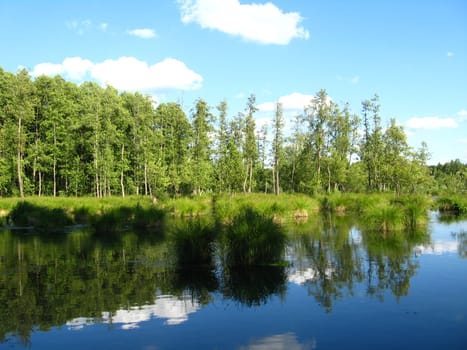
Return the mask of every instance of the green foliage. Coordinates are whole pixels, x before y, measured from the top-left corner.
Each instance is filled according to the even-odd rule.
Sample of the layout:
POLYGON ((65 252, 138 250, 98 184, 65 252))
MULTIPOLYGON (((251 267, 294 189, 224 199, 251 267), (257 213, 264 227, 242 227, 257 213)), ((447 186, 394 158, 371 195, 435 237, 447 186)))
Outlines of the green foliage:
POLYGON ((409 147, 404 129, 392 120, 383 128, 378 95, 362 102, 361 117, 351 113, 348 104, 339 105, 330 100, 325 90, 318 91, 303 112, 296 118, 292 135, 286 139, 283 134, 283 111, 278 103, 272 122, 272 143, 267 136, 267 125, 258 133, 255 126, 256 98, 254 94, 249 95, 245 110, 229 121, 226 101, 220 103, 217 131, 209 104, 200 97, 191 110, 191 123, 180 104, 172 102, 154 104, 152 98, 138 93, 120 92, 109 86, 104 88, 93 82, 85 82, 79 85, 66 81, 61 77, 40 76, 32 80, 25 68, 14 74, 0 69, 0 196, 94 196, 98 198, 118 195, 173 196, 209 193, 292 192, 311 194, 349 192, 436 193, 463 193, 467 188, 467 167, 458 160, 431 168, 431 178, 425 165, 430 156, 425 143, 419 151, 409 147))
POLYGON ((230 267, 268 265, 281 263, 283 258, 286 238, 283 228, 280 225, 276 224, 271 216, 267 216, 250 207, 245 207, 234 217, 232 222, 225 227, 222 239, 222 247, 225 266, 230 267))

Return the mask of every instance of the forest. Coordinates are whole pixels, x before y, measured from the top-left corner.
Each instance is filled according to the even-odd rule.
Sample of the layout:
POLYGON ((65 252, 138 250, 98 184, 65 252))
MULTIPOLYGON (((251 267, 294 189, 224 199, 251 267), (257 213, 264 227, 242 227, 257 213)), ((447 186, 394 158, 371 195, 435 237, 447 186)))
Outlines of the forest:
POLYGON ((269 193, 294 192, 310 194, 337 192, 370 192, 419 193, 462 192, 467 189, 467 165, 458 160, 428 167, 429 153, 428 145, 423 144, 417 149, 410 148, 404 129, 393 120, 383 121, 377 94, 362 102, 360 114, 352 112, 348 104, 338 104, 331 100, 325 90, 319 90, 306 108, 294 118, 292 132, 286 132, 282 105, 277 102, 268 127, 256 128, 255 121, 258 111, 254 93, 248 97, 243 111, 231 116, 226 100, 212 107, 202 98, 197 99, 187 115, 179 103, 171 102, 156 104, 151 97, 140 93, 120 92, 110 86, 102 87, 93 82, 85 82, 79 85, 59 77, 40 76, 33 79, 25 68, 13 74, 0 68, 0 197, 48 196, 94 196, 99 198, 108 196, 147 195, 158 197, 211 193, 260 192, 269 193))

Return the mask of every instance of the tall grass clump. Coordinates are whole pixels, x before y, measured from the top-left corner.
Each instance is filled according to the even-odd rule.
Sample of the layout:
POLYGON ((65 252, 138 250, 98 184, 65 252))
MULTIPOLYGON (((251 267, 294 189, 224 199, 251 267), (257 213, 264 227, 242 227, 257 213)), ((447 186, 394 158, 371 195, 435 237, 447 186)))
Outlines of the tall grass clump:
POLYGON ((90 224, 95 234, 109 234, 118 232, 126 230, 130 227, 131 223, 132 212, 131 208, 127 207, 116 207, 118 208, 107 209, 103 209, 97 214, 92 216, 90 220, 90 224))
POLYGON ((40 206, 26 201, 22 201, 17 203, 15 207, 9 212, 7 219, 8 223, 18 227, 30 227, 42 231, 54 232, 63 230, 65 226, 71 224, 72 220, 66 211, 61 208, 51 208, 40 206))
POLYGON ((143 207, 138 202, 134 209, 133 214, 132 221, 132 225, 135 230, 144 231, 162 230, 165 217, 165 212, 159 208, 153 206, 143 207))
POLYGON ((427 197, 423 196, 415 195, 408 196, 402 196, 394 198, 391 202, 395 205, 401 207, 403 211, 404 217, 404 224, 406 229, 414 230, 418 227, 426 225, 428 221, 428 210, 430 207, 430 203, 427 197))
POLYGON ((449 195, 445 196, 441 196, 436 200, 435 204, 439 211, 445 213, 453 213, 457 215, 463 214, 467 214, 467 196, 453 195, 449 195))
POLYGON ((402 209, 397 206, 378 206, 367 208, 367 209, 362 216, 362 221, 365 227, 371 231, 381 232, 384 236, 390 232, 398 231, 404 229, 404 213, 402 209))
POLYGON ((209 265, 213 262, 213 258, 215 247, 214 243, 217 236, 217 232, 213 224, 209 221, 198 218, 194 218, 177 222, 171 236, 176 258, 177 265, 180 267, 186 267, 186 265, 209 265))
POLYGON ((224 263, 227 267, 271 265, 281 263, 283 259, 286 237, 284 230, 279 224, 275 223, 272 216, 268 216, 251 207, 244 207, 238 215, 233 218, 232 222, 225 227, 222 243, 224 263))

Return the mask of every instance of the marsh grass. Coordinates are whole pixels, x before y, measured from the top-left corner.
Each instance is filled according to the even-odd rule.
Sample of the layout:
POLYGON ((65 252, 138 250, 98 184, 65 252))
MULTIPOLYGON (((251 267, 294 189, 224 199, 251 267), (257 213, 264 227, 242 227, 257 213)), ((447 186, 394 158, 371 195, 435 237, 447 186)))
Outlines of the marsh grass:
POLYGON ((403 211, 400 207, 394 206, 379 206, 369 208, 365 211, 362 217, 362 221, 365 227, 372 231, 380 232, 384 236, 391 232, 402 230, 404 227, 404 215, 403 211))
POLYGON ((51 208, 40 206, 26 201, 22 201, 17 203, 15 207, 12 208, 7 217, 7 222, 17 227, 31 227, 37 230, 42 231, 54 232, 63 230, 65 226, 71 224, 72 220, 68 213, 63 208, 51 208))
POLYGON ((283 259, 286 240, 286 235, 283 227, 275 222, 272 216, 268 216, 251 207, 244 207, 238 215, 234 217, 231 223, 226 225, 223 234, 221 246, 223 251, 223 260, 225 265, 229 268, 241 266, 260 266, 278 264, 283 263, 283 259))
POLYGON ((219 222, 227 223, 232 222, 233 218, 239 215, 247 207, 252 208, 258 212, 268 216, 272 216, 276 222, 281 222, 290 221, 296 219, 306 219, 310 214, 318 212, 319 205, 317 200, 309 196, 298 194, 282 194, 278 196, 269 194, 252 193, 250 194, 224 195, 215 196, 212 204, 214 215, 219 222))
POLYGON ((467 214, 467 196, 453 195, 449 195, 445 196, 438 197, 435 202, 435 206, 440 212, 445 213, 453 213, 457 215, 467 214))
POLYGON ((177 217, 186 217, 205 216, 211 214, 211 197, 204 195, 202 196, 183 197, 177 198, 169 199, 165 202, 162 205, 164 209, 171 213, 172 216, 177 217))
POLYGON ((428 222, 428 214, 427 214, 431 204, 429 199, 424 196, 411 195, 413 196, 400 196, 392 199, 391 203, 402 208, 404 216, 404 222, 405 228, 410 230, 414 230, 419 227, 425 226, 428 222))
POLYGON ((430 206, 430 202, 428 197, 412 195, 410 196, 386 197, 387 200, 381 202, 377 205, 370 206, 363 210, 361 217, 361 221, 366 228, 372 231, 376 231, 381 233, 384 238, 389 233, 404 231, 407 235, 419 228, 425 226, 428 222, 428 210, 430 206))
POLYGON ((191 219, 181 220, 175 223, 170 236, 171 238, 175 253, 177 265, 181 267, 188 265, 208 265, 212 264, 215 247, 214 243, 217 236, 217 232, 213 223, 210 221, 199 218, 193 218, 191 219))

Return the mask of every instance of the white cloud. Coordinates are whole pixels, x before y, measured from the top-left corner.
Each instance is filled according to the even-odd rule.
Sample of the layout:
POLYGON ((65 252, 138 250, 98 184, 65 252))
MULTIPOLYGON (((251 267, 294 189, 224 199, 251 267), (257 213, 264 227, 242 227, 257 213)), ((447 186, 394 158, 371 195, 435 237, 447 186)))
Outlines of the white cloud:
POLYGON ((448 51, 446 54, 447 57, 453 57, 454 56, 454 52, 448 51))
POLYGON ((103 85, 110 85, 120 90, 135 91, 170 90, 170 89, 191 90, 200 88, 202 84, 203 78, 197 73, 188 68, 184 63, 173 58, 167 58, 160 62, 150 65, 133 57, 121 57, 116 60, 109 59, 99 63, 94 63, 89 60, 78 57, 67 58, 60 64, 46 63, 42 63, 35 66, 32 72, 32 76, 44 75, 55 75, 59 74, 74 80, 81 80, 88 76, 103 85))
POLYGON ((58 74, 60 75, 64 75, 69 78, 75 80, 80 80, 84 78, 88 71, 92 69, 93 63, 89 60, 78 57, 70 57, 72 58, 67 58, 60 64, 47 63, 43 63, 36 65, 31 73, 32 76, 46 75, 53 76, 58 74))
POLYGON ((121 90, 160 90, 171 89, 192 90, 201 87, 203 78, 198 74, 191 70, 182 62, 173 58, 168 58, 150 66, 145 62, 132 57, 122 57, 116 60, 107 60, 94 66, 91 73, 92 77, 104 84, 110 85, 121 90))
POLYGON ((102 22, 99 27, 101 27, 99 28, 103 31, 106 31, 108 28, 108 23, 102 22))
POLYGON ((429 129, 450 128, 456 128, 458 125, 454 118, 441 118, 437 116, 432 117, 414 117, 409 119, 406 123, 406 127, 414 129, 429 129))
MULTIPOLYGON (((282 105, 284 111, 303 111, 306 105, 310 105, 311 101, 312 101, 313 97, 312 95, 303 94, 296 92, 280 97, 278 100, 282 105)), ((271 112, 275 110, 276 106, 276 102, 266 102, 258 105, 257 107, 260 111, 271 112)))
POLYGON ((270 2, 263 4, 240 4, 240 0, 177 0, 180 5, 182 22, 187 23, 197 22, 202 28, 219 30, 228 34, 239 36, 246 40, 256 42, 263 44, 271 44, 286 45, 294 38, 305 39, 309 39, 309 32, 303 27, 299 25, 303 18, 296 12, 285 13, 280 9, 270 2))
POLYGON ((350 81, 353 85, 354 83, 354 85, 359 83, 360 79, 361 78, 357 75, 353 77, 352 77, 350 81))
POLYGON ((463 109, 461 110, 457 113, 457 114, 459 121, 462 121, 460 122, 467 120, 467 110, 463 109))
POLYGON ((68 28, 69 29, 75 32, 79 35, 82 35, 91 28, 92 24, 92 21, 88 19, 84 20, 76 20, 68 21, 66 24, 68 28))
POLYGON ((129 30, 128 33, 129 34, 140 38, 147 39, 155 38, 157 36, 155 31, 152 29, 146 28, 142 28, 144 29, 137 29, 129 30))

